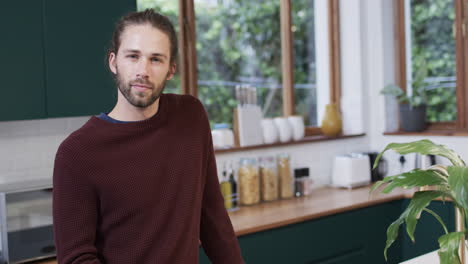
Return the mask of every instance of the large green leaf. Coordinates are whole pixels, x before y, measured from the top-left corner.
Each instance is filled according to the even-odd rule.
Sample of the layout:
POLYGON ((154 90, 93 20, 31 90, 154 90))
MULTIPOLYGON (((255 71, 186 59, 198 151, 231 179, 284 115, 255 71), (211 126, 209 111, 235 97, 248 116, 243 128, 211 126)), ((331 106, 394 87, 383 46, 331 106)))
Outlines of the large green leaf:
POLYGON ((384 251, 384 255, 386 261, 387 259, 387 251, 389 247, 393 244, 398 236, 399 227, 403 224, 405 218, 407 213, 407 211, 406 211, 402 213, 399 218, 390 225, 387 229, 387 236, 386 245, 384 251))
POLYGON ((399 187, 407 189, 431 185, 447 185, 447 179, 438 172, 433 170, 426 170, 416 169, 409 172, 404 173, 400 175, 393 176, 388 185, 383 189, 382 193, 387 193, 391 192, 394 188, 399 187))
POLYGON ((419 187, 431 185, 441 185, 448 186, 447 179, 447 171, 443 166, 437 165, 436 166, 432 166, 426 170, 416 169, 412 171, 397 175, 385 177, 383 180, 377 182, 371 187, 370 192, 371 193, 384 184, 387 183, 389 184, 382 190, 383 193, 387 193, 391 192, 394 188, 399 187, 408 189, 416 187, 419 187))
POLYGON ((391 181, 396 177, 400 175, 396 175, 394 176, 388 176, 386 177, 382 180, 376 182, 371 188, 369 192, 370 193, 374 192, 374 191, 382 185, 391 181))
POLYGON ((458 253, 459 246, 462 238, 464 234, 462 233, 464 232, 453 232, 448 234, 447 234, 440 237, 438 241, 439 241, 440 249, 438 252, 440 261, 441 264, 460 264, 460 259, 458 253))
POLYGON ((411 153, 418 153, 424 155, 428 155, 430 154, 445 157, 451 161, 453 165, 458 166, 464 166, 465 162, 461 159, 459 155, 452 150, 447 148, 443 145, 437 145, 429 140, 425 139, 423 140, 415 141, 407 143, 392 143, 388 144, 384 150, 379 154, 375 161, 373 168, 375 169, 383 154, 387 150, 391 149, 403 155, 411 153))
POLYGON ((408 235, 414 243, 414 233, 419 216, 424 209, 429 205, 432 200, 441 196, 445 195, 445 193, 440 191, 421 191, 415 193, 404 213, 405 217, 406 224, 406 228, 408 235))
POLYGON ((449 174, 448 181, 451 191, 452 189, 452 194, 458 204, 462 206, 463 208, 468 209, 468 167, 463 167, 449 166, 447 169, 449 174))

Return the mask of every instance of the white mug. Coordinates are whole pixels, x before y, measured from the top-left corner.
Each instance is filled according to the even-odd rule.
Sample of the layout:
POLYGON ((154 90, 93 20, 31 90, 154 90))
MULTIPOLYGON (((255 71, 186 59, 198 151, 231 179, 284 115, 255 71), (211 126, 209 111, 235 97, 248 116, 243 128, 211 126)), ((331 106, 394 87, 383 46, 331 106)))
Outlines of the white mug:
POLYGON ((305 133, 305 128, 304 121, 302 116, 289 116, 287 119, 291 126, 293 131, 293 136, 294 142, 303 138, 305 133))
POLYGON ((278 118, 274 118, 274 122, 279 132, 279 136, 280 142, 287 142, 291 140, 293 135, 292 127, 291 126, 287 119, 288 118, 282 117, 276 117, 278 118))
POLYGON ((264 142, 265 144, 269 144, 274 143, 278 141, 278 130, 273 121, 273 119, 269 118, 264 118, 266 119, 262 119, 261 124, 263 132, 263 136, 264 142))

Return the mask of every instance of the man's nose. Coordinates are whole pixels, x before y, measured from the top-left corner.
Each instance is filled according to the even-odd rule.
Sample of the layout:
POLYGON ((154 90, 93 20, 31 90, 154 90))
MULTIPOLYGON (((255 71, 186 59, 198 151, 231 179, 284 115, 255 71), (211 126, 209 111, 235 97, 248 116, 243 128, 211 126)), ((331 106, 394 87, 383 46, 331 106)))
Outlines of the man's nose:
POLYGON ((137 77, 142 78, 146 78, 148 77, 149 69, 150 65, 148 60, 144 59, 141 59, 138 64, 137 71, 137 77))

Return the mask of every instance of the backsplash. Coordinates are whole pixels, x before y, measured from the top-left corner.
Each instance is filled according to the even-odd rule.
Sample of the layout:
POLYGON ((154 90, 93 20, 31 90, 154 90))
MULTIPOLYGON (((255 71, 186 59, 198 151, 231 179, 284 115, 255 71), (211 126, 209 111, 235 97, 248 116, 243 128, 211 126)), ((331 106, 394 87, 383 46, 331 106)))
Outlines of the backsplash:
POLYGON ((324 141, 300 144, 278 147, 252 150, 240 152, 225 153, 217 155, 217 162, 218 176, 222 171, 225 162, 228 166, 231 161, 235 169, 237 169, 240 158, 245 157, 250 157, 257 158, 263 156, 275 155, 282 153, 288 153, 291 157, 291 168, 302 167, 310 167, 310 176, 316 187, 328 184, 330 183, 333 160, 336 155, 354 152, 359 152, 368 151, 367 146, 369 145, 367 137, 359 137, 357 138, 344 139, 329 141, 324 141))
POLYGON ((72 118, 57 118, 0 122, 0 182, 8 182, 9 180, 21 178, 27 179, 34 178, 51 178, 53 170, 53 165, 56 151, 61 142, 72 132, 82 126, 90 117, 74 117, 72 118))
MULTIPOLYGON (((55 154, 60 143, 71 133, 80 127, 88 120, 89 116, 83 117, 61 118, 0 122, 0 183, 7 182, 12 179, 50 178, 52 177, 55 154)), ((274 155, 285 152, 291 154, 291 167, 309 167, 311 177, 315 183, 320 185, 329 183, 333 159, 335 155, 358 151, 366 151, 369 144, 367 137, 344 139, 333 141, 325 141, 270 148, 251 150, 240 152, 217 154, 217 166, 220 177, 224 162, 233 162, 234 168, 237 168, 240 157, 257 157, 268 155, 274 155)))

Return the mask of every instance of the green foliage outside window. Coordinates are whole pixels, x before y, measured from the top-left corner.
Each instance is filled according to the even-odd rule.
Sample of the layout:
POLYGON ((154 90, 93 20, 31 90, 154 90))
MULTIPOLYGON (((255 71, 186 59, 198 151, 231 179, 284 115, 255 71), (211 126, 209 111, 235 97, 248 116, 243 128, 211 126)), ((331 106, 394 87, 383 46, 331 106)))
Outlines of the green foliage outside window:
POLYGON ((421 68, 427 68, 426 88, 427 102, 427 120, 431 122, 444 121, 452 121, 456 120, 456 70, 454 24, 455 17, 454 4, 454 0, 411 0, 411 14, 412 62, 413 75, 421 68))

